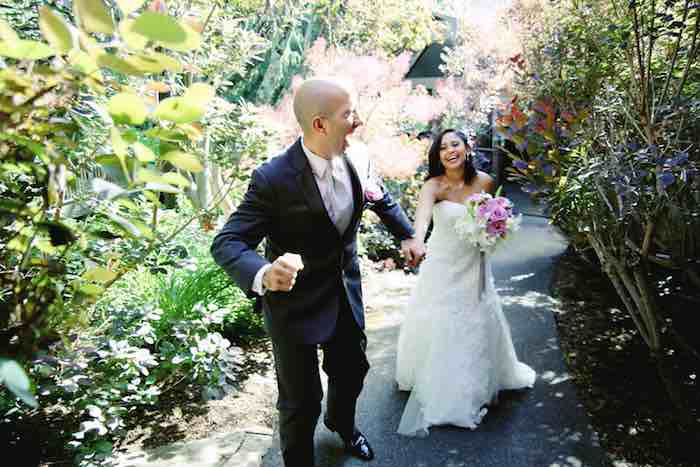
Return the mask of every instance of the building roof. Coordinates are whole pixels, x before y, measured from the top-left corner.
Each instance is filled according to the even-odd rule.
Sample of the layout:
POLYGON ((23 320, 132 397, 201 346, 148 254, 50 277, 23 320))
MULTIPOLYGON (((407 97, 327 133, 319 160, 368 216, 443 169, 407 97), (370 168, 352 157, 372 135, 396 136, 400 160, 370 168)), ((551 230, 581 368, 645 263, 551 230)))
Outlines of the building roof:
POLYGON ((440 70, 440 66, 444 64, 442 56, 449 44, 431 43, 420 53, 410 68, 405 77, 409 79, 422 78, 439 78, 444 77, 444 73, 440 70))

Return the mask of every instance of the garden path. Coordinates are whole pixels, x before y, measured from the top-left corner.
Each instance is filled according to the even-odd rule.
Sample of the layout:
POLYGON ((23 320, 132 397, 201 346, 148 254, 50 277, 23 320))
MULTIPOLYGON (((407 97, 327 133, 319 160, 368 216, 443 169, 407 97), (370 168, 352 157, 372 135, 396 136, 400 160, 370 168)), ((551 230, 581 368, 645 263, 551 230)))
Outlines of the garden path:
MULTIPOLYGON (((368 465, 346 455, 338 438, 319 424, 316 434, 317 467, 357 467, 367 465, 390 467, 598 467, 608 465, 604 451, 599 445, 584 407, 577 397, 560 348, 553 313, 563 312, 548 291, 554 261, 566 248, 566 241, 548 222, 542 210, 532 204, 522 192, 513 187, 505 194, 515 200, 525 214, 522 227, 510 244, 494 257, 492 268, 519 358, 537 371, 538 378, 533 390, 503 394, 498 406, 492 408, 480 427, 474 431, 446 427, 432 428, 429 438, 409 439, 395 433, 407 396, 399 392, 393 379, 397 336, 405 302, 416 278, 399 271, 372 273, 364 285, 367 311, 368 355, 372 365, 358 407, 358 425, 372 442, 377 459, 368 465)), ((120 467, 172 467, 186 465, 204 467, 282 467, 277 434, 264 428, 213 436, 209 439, 163 447, 156 452, 135 454, 121 461, 120 467)))

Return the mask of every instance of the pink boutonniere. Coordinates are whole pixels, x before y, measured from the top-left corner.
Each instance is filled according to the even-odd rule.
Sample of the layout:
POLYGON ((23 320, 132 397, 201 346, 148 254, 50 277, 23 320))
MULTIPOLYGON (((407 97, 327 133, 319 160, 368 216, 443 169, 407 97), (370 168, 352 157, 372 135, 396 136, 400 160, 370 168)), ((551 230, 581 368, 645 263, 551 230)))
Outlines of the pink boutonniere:
POLYGON ((382 198, 383 200, 384 195, 382 191, 379 187, 370 187, 365 190, 365 197, 368 201, 372 202, 376 202, 381 200, 382 198))

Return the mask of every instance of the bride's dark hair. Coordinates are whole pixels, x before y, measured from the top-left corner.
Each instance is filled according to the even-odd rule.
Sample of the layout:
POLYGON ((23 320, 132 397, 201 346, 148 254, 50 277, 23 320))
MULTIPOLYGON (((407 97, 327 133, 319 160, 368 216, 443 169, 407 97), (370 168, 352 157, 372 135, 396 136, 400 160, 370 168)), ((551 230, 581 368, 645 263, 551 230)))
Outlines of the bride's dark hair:
POLYGON ((426 180, 445 174, 445 169, 440 159, 440 149, 444 135, 448 133, 455 133, 464 143, 467 150, 467 155, 465 163, 464 178, 465 184, 469 185, 478 174, 472 162, 472 159, 469 154, 471 147, 468 142, 468 138, 464 132, 454 129, 445 129, 438 134, 434 139, 432 144, 428 152, 429 160, 429 168, 426 180))

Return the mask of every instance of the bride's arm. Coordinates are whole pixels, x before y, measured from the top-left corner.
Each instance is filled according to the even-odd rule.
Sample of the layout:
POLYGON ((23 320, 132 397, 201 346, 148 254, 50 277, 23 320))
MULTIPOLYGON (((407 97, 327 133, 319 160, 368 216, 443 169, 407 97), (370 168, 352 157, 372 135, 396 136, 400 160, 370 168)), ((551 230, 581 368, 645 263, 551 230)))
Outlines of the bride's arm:
POLYGON ((436 198, 437 186, 436 179, 432 178, 426 182, 421 189, 415 215, 414 228, 416 237, 420 242, 424 242, 427 231, 432 215, 432 211, 436 198))

